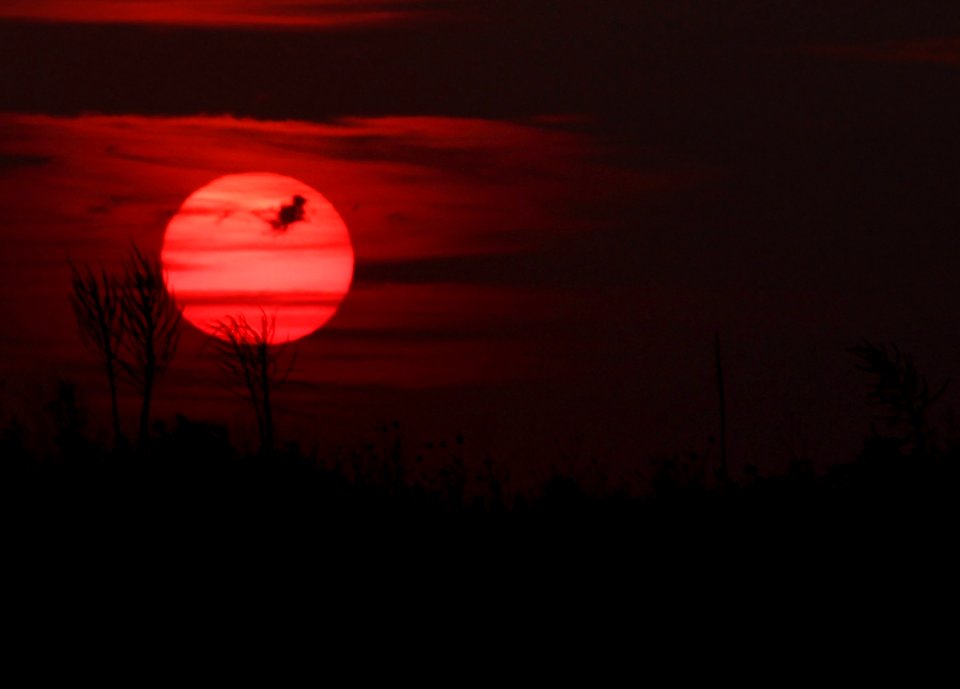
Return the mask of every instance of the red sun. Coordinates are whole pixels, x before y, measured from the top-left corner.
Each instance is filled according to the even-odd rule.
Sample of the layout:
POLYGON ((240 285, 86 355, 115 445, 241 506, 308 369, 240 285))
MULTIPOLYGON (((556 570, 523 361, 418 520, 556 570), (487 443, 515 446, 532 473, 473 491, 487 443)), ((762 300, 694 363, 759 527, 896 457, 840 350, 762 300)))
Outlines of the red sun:
POLYGON ((350 288, 353 273, 354 255, 347 227, 331 203, 313 188, 293 178, 270 173, 245 173, 223 176, 192 193, 166 227, 162 252, 167 286, 182 307, 184 318, 211 335, 216 321, 242 316, 256 328, 263 314, 275 319, 275 342, 299 339, 326 325, 350 288))

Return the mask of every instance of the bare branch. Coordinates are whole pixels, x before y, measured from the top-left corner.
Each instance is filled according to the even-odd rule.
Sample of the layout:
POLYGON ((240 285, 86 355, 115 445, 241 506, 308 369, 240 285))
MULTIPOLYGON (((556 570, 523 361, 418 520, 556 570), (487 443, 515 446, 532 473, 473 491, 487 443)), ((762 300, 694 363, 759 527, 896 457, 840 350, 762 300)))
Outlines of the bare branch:
POLYGON ((275 333, 275 318, 270 318, 261 309, 261 321, 259 329, 252 326, 243 314, 227 317, 212 324, 212 334, 211 345, 220 367, 234 388, 240 388, 254 409, 261 441, 261 451, 267 453, 272 450, 274 433, 272 393, 287 379, 295 361, 295 352, 288 356, 286 343, 278 346, 273 344, 275 333))
POLYGON ((99 358, 107 377, 110 390, 112 418, 115 442, 121 442, 122 438, 117 398, 116 379, 125 326, 122 313, 122 297, 117 280, 110 276, 102 266, 98 274, 89 266, 77 266, 72 260, 68 259, 72 275, 70 301, 75 315, 82 341, 99 358))
POLYGON ((140 422, 140 439, 145 440, 149 423, 149 412, 154 384, 166 371, 175 355, 179 341, 179 327, 182 315, 174 297, 165 287, 160 259, 153 255, 143 254, 134 243, 131 255, 124 263, 119 288, 121 299, 121 319, 125 333, 120 361, 121 370, 127 380, 137 387, 143 398, 140 422))

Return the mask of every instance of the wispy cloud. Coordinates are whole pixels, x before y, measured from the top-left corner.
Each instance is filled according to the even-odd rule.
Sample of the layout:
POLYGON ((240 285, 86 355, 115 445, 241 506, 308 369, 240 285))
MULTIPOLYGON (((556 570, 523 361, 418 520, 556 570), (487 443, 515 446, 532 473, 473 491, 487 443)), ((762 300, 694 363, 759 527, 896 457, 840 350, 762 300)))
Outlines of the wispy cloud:
POLYGON ((33 155, 27 154, 10 153, 8 154, 0 155, 0 172, 5 170, 23 167, 44 165, 49 163, 53 160, 52 156, 33 155))
MULTIPOLYGON (((9 114, 0 118, 5 134, 0 155, 19 160, 53 161, 44 166, 28 166, 17 173, 21 184, 42 184, 57 201, 51 209, 59 222, 64 214, 107 242, 147 236, 158 242, 165 223, 157 219, 169 216, 191 192, 222 174, 269 170, 305 181, 330 199, 351 228, 360 261, 511 253, 539 248, 561 236, 588 230, 596 223, 582 211, 588 205, 606 206, 612 197, 634 198, 655 197, 691 184, 691 173, 671 167, 630 170, 604 164, 600 147, 587 135, 525 123, 433 117, 350 119, 326 123, 245 121, 226 116, 171 118, 127 116, 90 116, 71 118, 9 114)), ((29 200, 9 186, 2 205, 13 221, 34 215, 29 200)))
POLYGON ((8 0, 0 5, 0 18, 64 22, 105 23, 133 23, 178 25, 310 28, 376 24, 431 17, 447 6, 447 0, 288 0, 278 2, 267 0, 88 0, 81 2, 71 0, 8 0))
POLYGON ((889 41, 871 44, 825 45, 810 46, 805 49, 806 53, 828 57, 875 62, 932 64, 960 66, 960 37, 946 37, 944 38, 933 38, 889 41))

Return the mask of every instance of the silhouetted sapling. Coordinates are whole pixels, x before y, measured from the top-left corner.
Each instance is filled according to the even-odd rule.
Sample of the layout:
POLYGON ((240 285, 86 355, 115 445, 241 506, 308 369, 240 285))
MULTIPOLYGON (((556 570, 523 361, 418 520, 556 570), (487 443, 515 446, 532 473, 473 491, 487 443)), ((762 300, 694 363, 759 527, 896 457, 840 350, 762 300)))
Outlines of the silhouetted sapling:
POLYGON ((254 409, 260 440, 261 453, 267 454, 274 448, 274 434, 272 394, 276 387, 285 381, 293 367, 294 356, 286 357, 286 345, 274 345, 275 321, 262 314, 260 329, 253 328, 241 313, 235 317, 228 317, 213 324, 211 343, 220 367, 235 386, 239 387, 254 409))
POLYGON ((121 443, 122 434, 118 407, 116 377, 124 325, 122 317, 121 296, 117 280, 102 268, 97 274, 88 266, 79 267, 71 261, 72 281, 71 303, 83 342, 99 357, 107 377, 110 393, 114 443, 121 443))
POLYGON ((164 374, 175 354, 178 345, 181 310, 165 287, 161 264, 156 256, 143 254, 134 244, 132 254, 124 263, 123 273, 119 283, 121 298, 121 313, 124 335, 121 341, 123 355, 120 359, 121 368, 128 380, 136 386, 142 397, 139 427, 139 440, 144 443, 148 434, 151 402, 156 380, 164 374))

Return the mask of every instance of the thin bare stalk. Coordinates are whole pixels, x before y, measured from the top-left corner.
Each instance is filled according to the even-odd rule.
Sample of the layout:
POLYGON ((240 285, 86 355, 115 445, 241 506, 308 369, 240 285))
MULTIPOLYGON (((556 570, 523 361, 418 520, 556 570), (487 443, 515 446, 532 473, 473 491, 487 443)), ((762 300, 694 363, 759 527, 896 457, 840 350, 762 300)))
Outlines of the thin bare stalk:
POLYGON ((81 337, 85 345, 98 356, 107 378, 110 392, 112 425, 115 444, 120 445, 123 441, 118 405, 116 380, 119 355, 124 334, 124 322, 122 316, 122 301, 118 281, 101 268, 98 274, 89 266, 80 267, 68 260, 72 273, 72 290, 70 299, 81 337))
POLYGON ((725 484, 728 479, 726 403, 724 383, 724 374, 721 353, 719 333, 715 331, 715 359, 716 377, 719 406, 720 428, 720 481, 725 484))
POLYGON ((119 287, 121 296, 121 312, 125 335, 122 341, 123 356, 119 360, 124 376, 141 392, 142 400, 139 424, 139 439, 143 444, 148 438, 151 403, 156 382, 166 371, 175 355, 179 340, 179 327, 181 320, 181 310, 165 286, 160 261, 156 256, 143 254, 135 244, 130 257, 125 261, 119 287))
POLYGON ((229 316, 212 324, 213 337, 210 343, 221 369, 233 386, 239 388, 254 410, 259 433, 261 454, 267 455, 272 451, 275 441, 273 413, 273 391, 287 379, 292 368, 295 352, 287 356, 286 345, 274 345, 275 321, 262 314, 259 330, 250 325, 243 315, 229 316), (287 361, 283 367, 281 361, 287 361))

